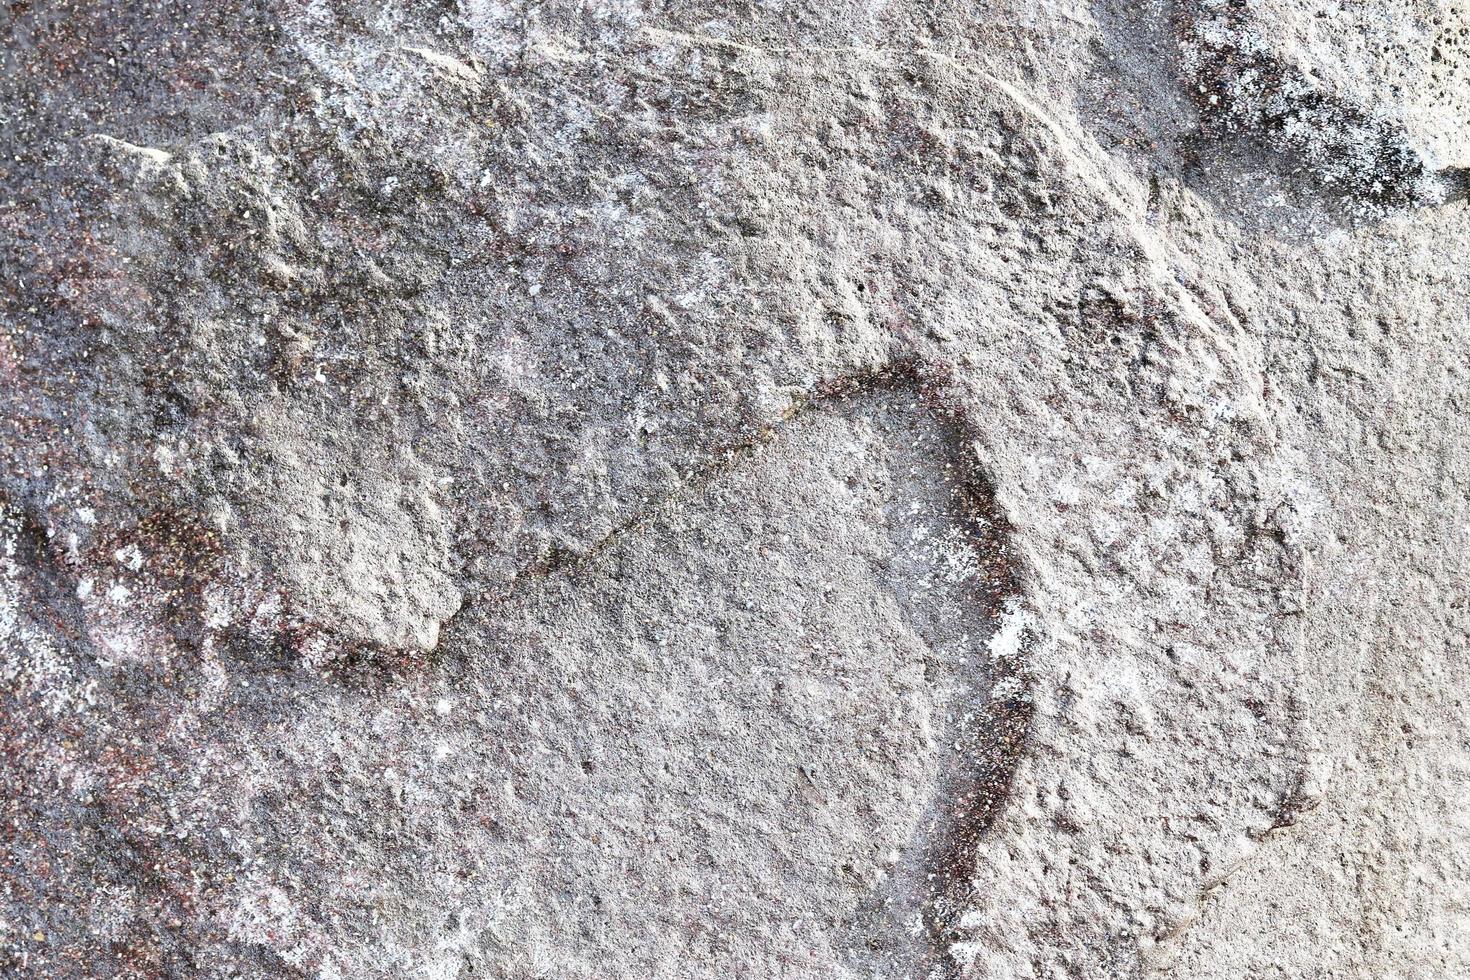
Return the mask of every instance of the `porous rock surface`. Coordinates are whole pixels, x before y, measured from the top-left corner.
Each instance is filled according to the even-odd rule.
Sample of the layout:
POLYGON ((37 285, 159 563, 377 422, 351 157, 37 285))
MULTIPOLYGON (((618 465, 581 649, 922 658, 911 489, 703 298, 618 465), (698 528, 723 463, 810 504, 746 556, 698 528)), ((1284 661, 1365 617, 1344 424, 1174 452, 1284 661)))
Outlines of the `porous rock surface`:
POLYGON ((999 0, 969 4, 272 0, 17 2, 0 11, 0 973, 22 977, 824 978, 1447 977, 1470 975, 1470 734, 1464 724, 1470 615, 1469 249, 1470 15, 1456 0, 999 0))

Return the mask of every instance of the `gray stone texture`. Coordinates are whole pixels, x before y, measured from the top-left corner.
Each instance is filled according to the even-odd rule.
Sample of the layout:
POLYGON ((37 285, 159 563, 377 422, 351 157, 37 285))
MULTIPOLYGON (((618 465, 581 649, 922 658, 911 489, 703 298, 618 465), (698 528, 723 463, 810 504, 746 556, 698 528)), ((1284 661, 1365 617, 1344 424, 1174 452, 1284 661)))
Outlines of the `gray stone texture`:
POLYGON ((13 2, 0 9, 0 917, 0 975, 21 977, 602 978, 1449 978, 1470 975, 1470 610, 1470 210, 1470 13, 1448 0, 1018 0, 884 3, 261 0, 13 2))

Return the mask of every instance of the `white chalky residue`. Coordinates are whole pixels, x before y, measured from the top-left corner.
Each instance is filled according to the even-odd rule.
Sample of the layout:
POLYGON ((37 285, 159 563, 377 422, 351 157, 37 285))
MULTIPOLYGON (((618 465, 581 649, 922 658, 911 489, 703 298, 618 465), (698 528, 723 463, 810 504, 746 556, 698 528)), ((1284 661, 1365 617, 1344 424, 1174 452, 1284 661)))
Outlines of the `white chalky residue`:
POLYGON ((134 544, 130 544, 114 552, 115 559, 131 571, 138 572, 142 567, 144 559, 140 549, 134 544))
POLYGON ((1020 655, 1025 639, 1025 634, 1030 622, 1029 614, 1013 601, 1007 603, 1007 607, 999 627, 987 643, 991 661, 995 662, 1014 659, 1020 655))

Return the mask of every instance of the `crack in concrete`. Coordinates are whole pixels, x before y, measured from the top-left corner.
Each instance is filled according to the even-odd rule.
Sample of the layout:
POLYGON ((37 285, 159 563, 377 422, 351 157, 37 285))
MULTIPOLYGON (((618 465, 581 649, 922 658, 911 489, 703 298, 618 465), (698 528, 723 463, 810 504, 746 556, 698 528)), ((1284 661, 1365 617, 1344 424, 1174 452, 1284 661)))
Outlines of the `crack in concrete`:
POLYGON ((654 503, 616 525, 581 552, 554 547, 537 560, 524 567, 507 583, 466 596, 458 611, 440 623, 439 646, 444 645, 446 636, 469 613, 507 601, 516 596, 528 583, 559 573, 571 574, 629 534, 644 528, 658 516, 701 494, 710 483, 738 466, 755 452, 778 439, 782 428, 835 398, 852 395, 903 380, 919 386, 919 373, 915 360, 902 358, 871 370, 822 383, 811 391, 799 393, 777 422, 764 426, 744 439, 714 450, 711 460, 654 503))
MULTIPOLYGON (((983 658, 983 638, 976 638, 967 661, 957 667, 957 693, 941 738, 944 746, 930 809, 920 825, 912 856, 895 873, 897 895, 884 900, 889 935, 900 935, 897 917, 918 912, 923 932, 905 952, 903 938, 886 948, 887 955, 903 960, 907 974, 944 980, 961 976, 961 967, 949 950, 962 937, 958 924, 967 907, 978 851, 1006 802, 1030 733, 1032 709, 1019 664, 983 658), (1020 683, 1015 697, 979 699, 1004 676, 1020 683)), ((440 629, 441 646, 455 646, 467 618, 486 616, 549 577, 581 575, 603 554, 651 526, 659 518, 707 493, 714 482, 736 470, 810 413, 869 395, 915 394, 923 403, 923 412, 940 430, 947 457, 942 466, 959 470, 958 510, 965 538, 986 574, 968 599, 993 619, 1021 592, 1018 571, 1005 546, 1011 527, 995 503, 993 491, 966 446, 967 426, 962 414, 944 404, 942 383, 926 376, 917 359, 903 358, 864 372, 828 381, 799 396, 778 421, 715 453, 714 459, 657 502, 624 521, 580 553, 556 549, 526 568, 508 585, 468 600, 440 629)))

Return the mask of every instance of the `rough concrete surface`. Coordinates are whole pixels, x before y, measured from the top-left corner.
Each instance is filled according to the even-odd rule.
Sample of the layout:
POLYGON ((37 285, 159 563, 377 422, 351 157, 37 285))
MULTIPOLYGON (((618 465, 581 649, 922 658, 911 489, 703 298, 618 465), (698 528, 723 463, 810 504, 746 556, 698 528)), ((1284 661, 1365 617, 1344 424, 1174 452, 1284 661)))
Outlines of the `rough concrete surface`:
POLYGON ((1470 976, 1470 345, 1470 9, 1457 0, 891 0, 853 4, 530 0, 12 0, 0 10, 0 975, 21 977, 602 978, 1450 978, 1470 976))

